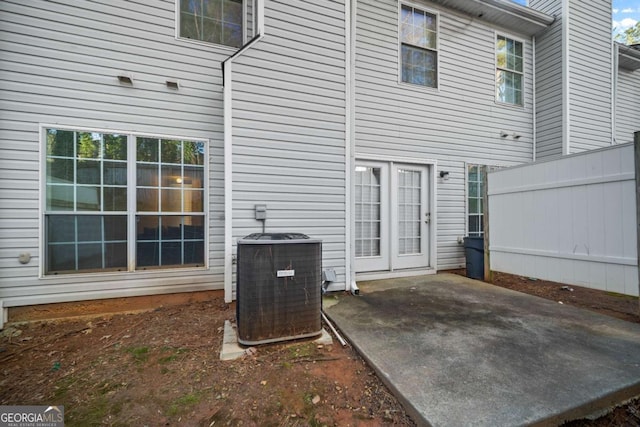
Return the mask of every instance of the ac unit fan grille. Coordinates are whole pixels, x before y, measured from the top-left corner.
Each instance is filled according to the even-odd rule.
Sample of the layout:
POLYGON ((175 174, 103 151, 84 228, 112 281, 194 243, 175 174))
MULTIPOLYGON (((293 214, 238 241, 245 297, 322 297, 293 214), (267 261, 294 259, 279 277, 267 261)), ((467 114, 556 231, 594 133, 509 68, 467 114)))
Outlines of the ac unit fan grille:
POLYGON ((259 244, 243 243, 238 246, 237 297, 238 336, 240 343, 253 345, 260 343, 310 336, 321 333, 321 244, 317 240, 309 243, 298 242, 271 244, 259 244))

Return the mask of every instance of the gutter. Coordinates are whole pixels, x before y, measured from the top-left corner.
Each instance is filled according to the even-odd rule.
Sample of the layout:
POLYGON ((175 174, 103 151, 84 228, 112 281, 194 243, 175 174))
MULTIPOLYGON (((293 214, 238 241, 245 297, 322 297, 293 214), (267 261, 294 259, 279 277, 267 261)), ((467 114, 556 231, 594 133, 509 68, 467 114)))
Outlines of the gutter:
POLYGON ((555 17, 529 7, 518 4, 510 0, 432 0, 432 1, 445 7, 459 11, 472 17, 477 17, 491 23, 505 26, 510 30, 519 32, 531 36, 536 34, 545 29, 555 21, 555 17), (513 18, 514 22, 508 23, 509 18, 513 18), (483 12, 491 12, 486 14, 483 12))
POLYGON ((530 7, 521 5, 510 0, 473 0, 477 3, 481 3, 499 10, 503 12, 523 19, 540 26, 547 27, 555 21, 555 17, 546 14, 530 7))
POLYGON ((255 36, 232 55, 221 63, 223 79, 223 107, 224 129, 224 298, 226 303, 232 302, 233 250, 233 211, 232 168, 233 164, 232 157, 232 137, 233 133, 232 112, 233 95, 232 90, 232 68, 234 60, 239 57, 263 38, 265 29, 264 20, 264 0, 256 0, 254 4, 257 25, 255 36))
POLYGON ((640 69, 640 48, 635 48, 639 45, 634 45, 630 46, 615 42, 614 45, 617 46, 618 56, 621 68, 631 71, 636 71, 634 70, 640 69))

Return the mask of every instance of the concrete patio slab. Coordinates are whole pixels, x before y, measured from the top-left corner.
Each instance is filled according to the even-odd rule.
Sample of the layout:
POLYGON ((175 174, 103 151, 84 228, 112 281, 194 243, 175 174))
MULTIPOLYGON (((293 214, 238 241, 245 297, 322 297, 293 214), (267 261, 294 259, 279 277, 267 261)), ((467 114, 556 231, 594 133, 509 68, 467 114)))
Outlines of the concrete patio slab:
POLYGON ((555 425, 596 413, 640 394, 640 325, 627 322, 454 275, 443 274, 417 277, 360 283, 361 296, 341 295, 337 304, 325 308, 325 312, 378 373, 419 424, 439 426, 482 426, 555 425))

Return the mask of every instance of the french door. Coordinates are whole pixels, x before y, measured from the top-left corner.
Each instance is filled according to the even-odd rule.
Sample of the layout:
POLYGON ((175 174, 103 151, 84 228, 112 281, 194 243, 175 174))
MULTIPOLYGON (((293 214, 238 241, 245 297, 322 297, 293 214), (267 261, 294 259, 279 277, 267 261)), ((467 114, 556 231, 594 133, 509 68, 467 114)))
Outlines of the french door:
POLYGON ((413 164, 359 161, 356 165, 355 176, 355 252, 356 272, 386 271, 415 268, 424 268, 429 266, 429 224, 430 220, 429 199, 429 181, 428 166, 413 164))

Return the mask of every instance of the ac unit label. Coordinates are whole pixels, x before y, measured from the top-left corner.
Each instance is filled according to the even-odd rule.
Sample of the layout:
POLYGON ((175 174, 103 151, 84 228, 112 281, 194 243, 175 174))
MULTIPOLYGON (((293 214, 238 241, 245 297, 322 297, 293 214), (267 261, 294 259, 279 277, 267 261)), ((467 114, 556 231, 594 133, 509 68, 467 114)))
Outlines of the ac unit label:
POLYGON ((293 277, 295 274, 295 270, 278 270, 277 273, 277 277, 293 277))

